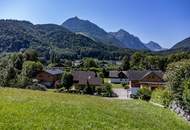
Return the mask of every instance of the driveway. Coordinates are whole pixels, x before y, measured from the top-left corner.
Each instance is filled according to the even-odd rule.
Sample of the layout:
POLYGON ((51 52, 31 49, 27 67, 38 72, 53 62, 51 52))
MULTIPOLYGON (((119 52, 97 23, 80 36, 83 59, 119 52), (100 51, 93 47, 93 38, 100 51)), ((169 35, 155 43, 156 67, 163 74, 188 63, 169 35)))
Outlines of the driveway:
POLYGON ((118 97, 115 99, 124 99, 122 100, 131 99, 128 97, 128 93, 126 89, 122 88, 114 88, 113 91, 116 95, 117 94, 118 97))

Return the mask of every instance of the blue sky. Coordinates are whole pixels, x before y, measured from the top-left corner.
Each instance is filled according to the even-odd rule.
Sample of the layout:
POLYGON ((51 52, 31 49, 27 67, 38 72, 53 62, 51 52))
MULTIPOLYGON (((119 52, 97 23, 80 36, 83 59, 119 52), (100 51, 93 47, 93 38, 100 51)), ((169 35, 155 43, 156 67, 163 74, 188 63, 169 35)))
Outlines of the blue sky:
POLYGON ((51 23, 60 24, 70 17, 77 16, 83 19, 87 19, 95 23, 107 31, 116 31, 122 28, 131 33, 137 36, 144 42, 148 42, 152 40, 159 43, 164 47, 169 47, 173 46, 176 42, 180 41, 190 36, 190 0, 0 0, 0 19, 9 19, 28 20, 35 24, 51 23))

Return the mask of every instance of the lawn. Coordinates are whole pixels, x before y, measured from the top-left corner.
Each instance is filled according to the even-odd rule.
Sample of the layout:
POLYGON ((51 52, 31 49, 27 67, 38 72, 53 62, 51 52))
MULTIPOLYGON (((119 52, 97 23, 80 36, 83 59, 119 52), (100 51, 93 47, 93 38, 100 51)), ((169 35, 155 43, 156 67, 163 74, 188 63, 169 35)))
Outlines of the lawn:
MULTIPOLYGON (((123 88, 122 84, 115 84, 111 83, 113 89, 114 88, 123 88)), ((104 83, 108 83, 109 79, 110 78, 104 78, 104 83)))
POLYGON ((135 100, 125 101, 106 99, 106 98, 90 96, 85 96, 66 94, 62 94, 51 92, 44 92, 27 90, 15 89, 0 89, 0 129, 7 130, 45 130, 43 129, 52 130, 94 130, 100 130, 104 129, 109 130, 113 129, 117 130, 121 129, 122 130, 190 130, 190 125, 185 121, 177 116, 172 112, 166 109, 158 107, 146 102, 135 100))

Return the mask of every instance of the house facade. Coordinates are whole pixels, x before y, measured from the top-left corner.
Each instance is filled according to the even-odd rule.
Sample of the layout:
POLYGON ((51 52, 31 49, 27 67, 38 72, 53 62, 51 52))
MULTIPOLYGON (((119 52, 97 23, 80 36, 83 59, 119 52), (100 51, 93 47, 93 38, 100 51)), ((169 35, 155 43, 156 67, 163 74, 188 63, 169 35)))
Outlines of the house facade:
POLYGON ((147 87, 151 90, 153 90, 157 88, 163 88, 165 86, 165 82, 163 78, 164 74, 162 71, 157 71, 145 70, 141 71, 135 70, 129 70, 128 72, 127 70, 127 74, 129 81, 129 94, 132 95, 137 93, 138 89, 143 87, 147 87))
POLYGON ((90 85, 91 86, 101 86, 102 84, 101 78, 97 75, 98 74, 92 71, 75 71, 71 74, 73 75, 73 79, 74 85, 76 88, 82 86, 90 85))
POLYGON ((128 83, 127 71, 111 71, 109 72, 109 76, 110 80, 109 78, 109 83, 118 83, 116 84, 124 83, 128 83))
POLYGON ((42 71, 37 74, 36 78, 38 81, 40 83, 48 87, 49 88, 55 87, 55 84, 60 81, 63 73, 63 71, 59 69, 55 69, 56 68, 52 69, 47 69, 42 71))
POLYGON ((137 92, 141 87, 147 87, 152 90, 157 89, 155 88, 160 88, 164 87, 165 83, 163 77, 164 73, 161 71, 141 70, 143 71, 135 70, 131 70, 127 71, 111 71, 109 77, 110 75, 110 83, 126 83, 130 86, 129 87, 128 91, 129 95, 135 95, 137 92))

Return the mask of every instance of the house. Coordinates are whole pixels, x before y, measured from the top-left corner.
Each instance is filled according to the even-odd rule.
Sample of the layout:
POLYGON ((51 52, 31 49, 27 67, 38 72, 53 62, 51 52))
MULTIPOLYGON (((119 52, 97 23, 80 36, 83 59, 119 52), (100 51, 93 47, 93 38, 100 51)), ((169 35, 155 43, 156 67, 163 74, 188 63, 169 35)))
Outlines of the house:
POLYGON ((109 79, 110 77, 109 83, 128 83, 127 71, 110 71, 109 74, 109 79))
POLYGON ((42 71, 37 74, 36 78, 39 82, 40 83, 50 88, 50 87, 54 87, 56 82, 60 81, 63 73, 63 71, 59 69, 57 69, 53 68, 55 69, 50 68, 52 69, 47 69, 42 71))
POLYGON ((161 88, 165 86, 165 82, 163 78, 164 74, 162 71, 157 71, 145 70, 141 71, 137 70, 129 70, 128 72, 127 70, 127 75, 129 82, 128 81, 129 85, 129 95, 133 95, 137 93, 138 89, 142 87, 147 87, 152 90, 156 89, 157 88, 161 88))
POLYGON ((165 83, 163 77, 164 73, 161 71, 143 70, 142 71, 138 70, 130 70, 128 71, 110 71, 109 75, 110 79, 109 83, 128 83, 129 87, 129 94, 132 95, 136 94, 139 88, 143 87, 147 87, 152 90, 159 87, 164 87, 165 83))
POLYGON ((91 86, 101 86, 102 84, 100 77, 97 75, 98 74, 92 71, 75 71, 71 74, 73 75, 73 79, 74 85, 75 87, 80 86, 85 86, 89 84, 91 86))

